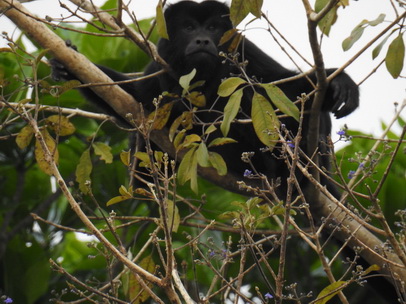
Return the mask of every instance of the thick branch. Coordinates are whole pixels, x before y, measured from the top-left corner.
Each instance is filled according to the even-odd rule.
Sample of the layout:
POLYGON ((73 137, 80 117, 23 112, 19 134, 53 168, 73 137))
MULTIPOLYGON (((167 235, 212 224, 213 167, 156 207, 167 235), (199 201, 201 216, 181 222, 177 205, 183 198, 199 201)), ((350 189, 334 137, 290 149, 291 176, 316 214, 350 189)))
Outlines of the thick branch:
MULTIPOLYGON (((115 83, 93 64, 83 55, 66 46, 65 42, 52 31, 42 23, 36 20, 18 1, 4 0, 0 0, 0 10, 4 10, 4 14, 32 39, 32 41, 43 48, 49 49, 52 55, 67 67, 73 74, 78 76, 83 83, 115 83)), ((109 105, 120 115, 125 118, 129 112, 138 126, 143 120, 142 113, 140 104, 135 101, 133 97, 117 86, 110 85, 108 86, 95 86, 91 88, 104 100, 108 101, 109 105)), ((242 178, 228 174, 224 176, 219 176, 214 168, 199 168, 199 174, 206 179, 224 188, 234 192, 242 193, 246 193, 238 187, 237 182, 242 178)), ((180 152, 177 155, 172 143, 169 140, 167 130, 161 130, 151 132, 151 140, 158 145, 160 149, 168 153, 172 159, 180 159, 184 153, 180 152)))

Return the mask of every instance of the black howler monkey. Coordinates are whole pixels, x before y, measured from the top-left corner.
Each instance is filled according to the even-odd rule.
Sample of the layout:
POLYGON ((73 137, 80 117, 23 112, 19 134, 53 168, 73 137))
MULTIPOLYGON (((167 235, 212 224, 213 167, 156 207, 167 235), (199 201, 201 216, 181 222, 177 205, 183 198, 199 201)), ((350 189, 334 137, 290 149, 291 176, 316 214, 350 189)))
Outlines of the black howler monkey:
MULTIPOLYGON (((221 120, 227 100, 218 96, 217 92, 222 80, 234 75, 241 76, 242 65, 246 76, 255 81, 267 83, 296 76, 297 72, 286 69, 247 39, 238 46, 239 61, 245 63, 237 67, 219 53, 228 54, 228 43, 218 45, 224 33, 233 28, 229 16, 229 8, 223 3, 208 0, 200 3, 189 1, 182 1, 167 7, 165 14, 169 40, 162 38, 158 43, 158 54, 171 66, 171 71, 135 82, 121 85, 122 88, 130 94, 147 109, 151 111, 155 110, 152 101, 164 92, 181 95, 183 91, 178 79, 196 69, 196 74, 192 82, 205 81, 195 89, 204 94, 207 104, 195 112, 195 120, 203 124, 221 120)), ((235 123, 231 126, 229 136, 238 142, 217 147, 217 152, 221 154, 228 166, 228 170, 243 178, 244 171, 249 167, 240 159, 243 152, 256 152, 251 160, 256 169, 270 179, 280 179, 281 183, 276 191, 282 200, 286 194, 286 180, 290 173, 283 159, 278 156, 278 147, 272 152, 267 151, 257 136, 252 125, 235 123)), ((325 140, 331 131, 330 112, 337 118, 341 118, 353 112, 359 105, 359 88, 346 73, 342 72, 332 79, 328 85, 320 115, 319 140, 325 140)), ((280 84, 279 88, 292 100, 296 100, 299 95, 313 91, 314 87, 311 82, 316 83, 316 78, 313 73, 305 77, 299 78, 280 84)), ((53 79, 77 79, 74 75, 58 61, 52 60, 53 79)), ((80 89, 84 96, 111 114, 116 115, 107 102, 99 97, 90 89, 80 89)), ((245 90, 237 118, 250 118, 252 94, 245 90)), ((193 108, 186 100, 179 100, 172 110, 172 121, 183 112, 193 108)), ((293 136, 297 133, 298 123, 295 119, 285 116, 279 120, 293 136)), ((129 80, 126 75, 103 66, 97 66, 114 81, 129 80)), ((308 114, 304 115, 301 149, 308 154, 306 136, 308 129, 308 114)), ((161 65, 152 61, 145 70, 145 76, 161 70, 161 65)), ((332 184, 322 177, 321 183, 325 185, 337 196, 338 192, 332 184)), ((321 165, 328 168, 329 158, 324 156, 321 160, 321 165)), ((311 109, 311 98, 306 104, 306 110, 311 109)), ((164 97, 163 102, 172 101, 171 97, 164 97)), ((210 136, 222 136, 219 130, 210 136)), ((303 187, 307 183, 303 177, 300 182, 303 187)), ((327 75, 333 73, 335 69, 327 69, 327 75)), ((320 150, 327 151, 320 144, 320 150)), ((202 125, 196 127, 201 131, 202 125)))

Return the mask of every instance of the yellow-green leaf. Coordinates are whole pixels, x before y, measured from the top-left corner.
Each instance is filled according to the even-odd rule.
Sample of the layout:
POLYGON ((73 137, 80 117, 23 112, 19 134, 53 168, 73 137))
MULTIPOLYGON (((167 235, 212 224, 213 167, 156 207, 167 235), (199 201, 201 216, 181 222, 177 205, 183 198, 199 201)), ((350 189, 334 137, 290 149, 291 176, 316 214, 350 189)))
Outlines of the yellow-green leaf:
POLYGON ((179 82, 179 83, 184 90, 188 90, 190 85, 191 80, 195 77, 196 73, 196 69, 194 69, 188 74, 184 75, 180 77, 179 82))
POLYGON ((120 154, 120 159, 123 163, 125 166, 129 166, 131 161, 131 150, 127 151, 122 151, 120 154))
POLYGON ((232 28, 224 33, 220 40, 219 44, 220 46, 231 40, 238 32, 236 28, 232 28))
MULTIPOLYGON (((243 94, 243 89, 239 89, 233 93, 230 97, 224 109, 224 117, 222 122, 220 128, 222 132, 223 136, 227 136, 230 128, 231 123, 234 119, 238 113, 240 107, 241 101, 243 94)), ((236 79, 240 79, 242 78, 238 78, 236 79)))
POLYGON ((82 84, 81 83, 79 80, 69 80, 71 81, 64 82, 59 89, 58 94, 58 95, 62 95, 65 92, 75 88, 82 84))
POLYGON ((156 8, 156 24, 158 35, 163 38, 169 40, 169 37, 167 31, 166 22, 164 16, 163 9, 162 0, 159 0, 159 2, 156 8))
POLYGON ((153 121, 152 129, 155 130, 161 130, 166 124, 167 123, 171 113, 174 103, 172 102, 168 102, 160 107, 156 110, 149 114, 148 119, 148 120, 153 121))
POLYGON ((30 143, 33 137, 34 133, 34 132, 31 126, 29 124, 21 129, 16 138, 16 143, 19 148, 22 149, 26 148, 30 143))
MULTIPOLYGON (((339 6, 335 6, 319 21, 318 26, 323 33, 328 36, 331 29, 331 26, 336 22, 337 18, 337 7, 339 6)), ((330 1, 328 0, 316 0, 315 5, 315 10, 317 13, 321 11, 330 1)))
POLYGON ((89 193, 89 189, 86 185, 86 182, 91 180, 90 175, 92 171, 92 164, 90 156, 90 149, 86 149, 82 154, 79 161, 78 166, 77 164, 75 175, 76 173, 76 181, 77 181, 79 185, 79 189, 85 194, 89 193))
POLYGON ((199 145, 199 146, 196 153, 197 153, 197 158, 198 164, 202 167, 210 167, 211 165, 211 164, 209 160, 209 153, 205 143, 203 142, 202 141, 199 145))
POLYGON ((70 121, 67 117, 60 115, 53 115, 51 116, 50 116, 46 119, 49 127, 57 134, 61 136, 65 136, 73 134, 76 130, 75 127, 70 121))
POLYGON ((181 185, 190 180, 191 182, 191 188, 196 194, 197 192, 197 158, 196 151, 198 146, 196 145, 195 145, 185 154, 179 166, 178 171, 178 180, 180 184, 181 185))
POLYGON ((378 265, 374 264, 370 266, 364 271, 363 271, 362 275, 364 276, 368 274, 373 271, 379 271, 380 269, 380 267, 378 265))
POLYGON ((217 171, 218 175, 223 176, 227 174, 227 166, 222 156, 219 154, 215 152, 209 152, 209 160, 213 168, 214 167, 217 171))
POLYGON ((278 133, 279 127, 279 121, 276 116, 272 106, 266 98, 260 94, 254 93, 252 101, 252 106, 251 115, 254 129, 258 137, 263 144, 267 146, 271 150, 273 149, 279 137, 278 133))
POLYGON ((206 99, 205 95, 202 92, 194 91, 192 92, 191 92, 186 95, 186 99, 195 106, 200 107, 204 107, 206 104, 206 99))
MULTIPOLYGON (((129 300, 130 300, 135 304, 144 303, 150 296, 148 292, 144 290, 142 286, 134 275, 134 274, 130 272, 129 277, 128 286, 128 290, 124 292, 129 295, 129 300), (136 298, 136 299, 137 300, 133 301, 132 300, 136 298)), ((139 266, 152 274, 156 271, 155 270, 156 266, 153 260, 152 255, 149 255, 140 261, 139 266)), ((151 287, 151 283, 147 283, 146 282, 147 286, 151 287)))
POLYGON ((112 198, 106 203, 106 206, 108 206, 119 203, 120 202, 130 199, 132 198, 125 196, 117 196, 112 198))
POLYGON ((188 148, 193 144, 201 141, 201 137, 196 134, 191 134, 186 136, 181 145, 178 146, 177 149, 180 150, 184 148, 188 148))
POLYGON ((150 164, 150 159, 148 153, 144 152, 137 152, 133 155, 140 160, 141 160, 140 166, 143 167, 150 167, 151 163, 150 164))
POLYGON ((237 143, 237 141, 231 138, 225 137, 217 137, 219 138, 215 138, 213 141, 212 140, 208 146, 210 147, 219 146, 232 143, 237 143))
POLYGON ((205 130, 204 134, 210 134, 218 129, 216 127, 213 123, 212 125, 211 125, 205 130))
POLYGON ((227 97, 231 95, 238 87, 247 82, 243 79, 238 77, 230 77, 222 82, 219 87, 218 90, 218 95, 222 97, 227 97))
POLYGON ((173 141, 173 143, 174 147, 178 150, 180 149, 180 145, 184 138, 186 134, 186 130, 184 129, 180 131, 175 137, 173 141))
POLYGON ((171 142, 173 141, 175 134, 179 127, 182 125, 182 127, 186 130, 190 130, 193 126, 193 113, 191 112, 183 112, 180 116, 175 119, 170 128, 169 133, 169 138, 171 142))
POLYGON ((113 159, 113 156, 111 152, 111 147, 106 144, 102 142, 94 142, 92 145, 93 148, 96 155, 100 156, 100 159, 106 161, 104 162, 108 164, 112 163, 113 159))
POLYGON ((322 290, 319 294, 315 302, 315 304, 325 304, 338 293, 341 289, 340 287, 346 284, 348 282, 344 281, 338 281, 329 285, 322 290))
POLYGON ((269 83, 270 84, 262 84, 262 87, 264 87, 269 97, 275 106, 281 111, 285 114, 292 117, 296 120, 299 121, 300 112, 296 105, 289 99, 281 89, 274 85, 269 83))
MULTIPOLYGON (((35 152, 35 157, 39 167, 43 172, 49 175, 52 175, 52 169, 51 165, 47 160, 46 153, 43 149, 39 141, 40 140, 36 140, 34 152, 35 152)), ((58 164, 59 159, 59 155, 57 147, 56 142, 49 133, 46 129, 45 129, 41 131, 42 136, 49 151, 50 152, 54 162, 58 164)))
POLYGON ((131 185, 129 189, 128 190, 125 186, 121 185, 119 189, 119 193, 123 196, 126 196, 127 198, 131 198, 133 197, 132 192, 132 187, 131 185))
POLYGON ((392 76, 394 78, 398 78, 403 68, 403 64, 405 55, 405 46, 404 42, 403 37, 402 35, 398 35, 391 43, 389 46, 385 61, 387 69, 392 76))
POLYGON ((176 205, 172 200, 168 200, 167 203, 167 207, 168 223, 169 227, 172 227, 172 231, 177 233, 180 222, 180 218, 179 211, 176 205))
POLYGON ((263 2, 263 0, 234 0, 231 2, 230 13, 230 18, 234 26, 236 26, 250 13, 252 13, 255 17, 260 18, 261 16, 261 10, 263 2))

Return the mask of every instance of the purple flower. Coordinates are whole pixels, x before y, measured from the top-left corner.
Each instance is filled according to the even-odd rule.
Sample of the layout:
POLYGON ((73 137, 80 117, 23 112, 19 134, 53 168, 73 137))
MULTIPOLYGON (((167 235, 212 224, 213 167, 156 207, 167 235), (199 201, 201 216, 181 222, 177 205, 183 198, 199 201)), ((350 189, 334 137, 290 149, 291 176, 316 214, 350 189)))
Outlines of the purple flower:
POLYGON ((4 303, 13 303, 13 300, 9 297, 7 297, 4 301, 4 303))
POLYGON ((287 144, 291 149, 295 148, 295 146, 293 142, 289 140, 288 139, 287 144))
POLYGON ((363 169, 365 166, 365 164, 363 162, 359 164, 359 168, 363 169))
POLYGON ((349 178, 347 179, 352 179, 354 177, 355 171, 354 170, 350 170, 347 176, 349 178))
POLYGON ((252 175, 252 171, 251 171, 247 169, 246 169, 244 173, 244 177, 248 177, 252 175))
POLYGON ((346 133, 345 130, 341 130, 336 133, 341 136, 345 136, 346 133))
POLYGON ((273 297, 269 292, 264 295, 265 299, 273 299, 273 297))

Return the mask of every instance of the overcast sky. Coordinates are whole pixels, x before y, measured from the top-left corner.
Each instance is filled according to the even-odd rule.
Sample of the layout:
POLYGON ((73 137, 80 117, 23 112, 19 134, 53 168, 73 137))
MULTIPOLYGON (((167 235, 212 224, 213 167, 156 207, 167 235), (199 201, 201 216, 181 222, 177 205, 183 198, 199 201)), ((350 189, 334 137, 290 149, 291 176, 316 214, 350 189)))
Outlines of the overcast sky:
MULTIPOLYGON (((350 6, 339 10, 339 17, 330 34, 330 38, 324 36, 322 45, 326 67, 339 67, 355 54, 364 44, 370 40, 392 21, 395 15, 389 0, 360 0, 358 1, 350 1, 350 6), (367 29, 361 39, 353 48, 346 52, 342 51, 341 43, 350 34, 352 29, 364 19, 374 20, 382 13, 386 13, 386 22, 379 26, 367 29)), ((400 103, 405 99, 406 79, 393 80, 383 64, 380 69, 361 86, 361 104, 359 109, 350 116, 334 121, 334 127, 333 134, 346 123, 350 128, 377 135, 381 134, 380 121, 388 122, 392 119, 394 111, 394 102, 400 103)), ((291 44, 295 46, 310 62, 312 57, 308 44, 306 22, 302 1, 298 0, 266 0, 262 10, 291 44)), ((274 58, 285 66, 293 69, 295 67, 290 60, 281 50, 267 31, 267 27, 264 22, 256 21, 248 25, 245 34, 259 46, 274 58)), ((382 60, 386 50, 386 46, 378 58, 372 61, 371 56, 372 49, 367 50, 365 54, 345 70, 358 84, 382 60)), ((48 15, 54 17, 69 16, 68 12, 59 7, 59 2, 55 0, 38 0, 24 4, 30 11, 41 17, 48 15)), ((149 0, 133 0, 130 5, 130 9, 134 11, 135 15, 140 19, 153 16, 157 1, 149 0)), ((12 35, 15 27, 6 17, 0 16, 0 28, 1 32, 5 31, 12 35)), ((308 66, 294 56, 300 67, 306 70, 308 66)), ((5 39, 0 39, 0 47, 4 47, 6 43, 5 39)), ((251 21, 252 15, 245 20, 251 21)), ((405 75, 406 68, 403 68, 403 75, 405 75)), ((402 113, 403 118, 406 118, 406 113, 402 113)), ((17 31, 13 35, 17 39, 17 31)), ((99 4, 104 1, 94 1, 99 4)), ((242 24, 239 29, 245 29, 242 24)), ((292 54, 291 50, 287 48, 288 52, 292 54)), ((64 4, 70 2, 63 0, 64 4)), ((178 1, 168 1, 173 3, 178 1)))

